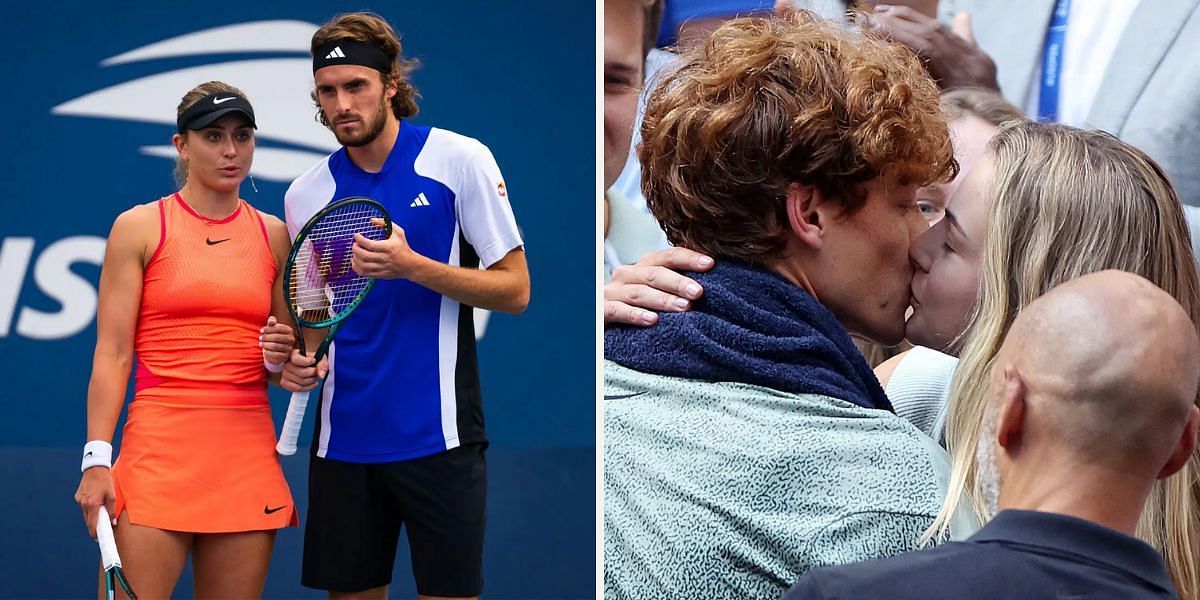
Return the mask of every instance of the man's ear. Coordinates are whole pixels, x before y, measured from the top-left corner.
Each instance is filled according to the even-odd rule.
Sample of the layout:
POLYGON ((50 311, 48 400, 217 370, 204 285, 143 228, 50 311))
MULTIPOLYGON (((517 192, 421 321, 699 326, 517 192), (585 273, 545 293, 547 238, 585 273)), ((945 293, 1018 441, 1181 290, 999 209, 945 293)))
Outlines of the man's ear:
POLYGON ((385 101, 390 102, 394 96, 398 93, 398 82, 396 78, 390 76, 385 78, 385 101))
POLYGON ((792 182, 787 189, 786 204, 790 230, 805 245, 814 249, 821 249, 823 242, 823 233, 826 217, 818 209, 823 203, 823 199, 815 186, 792 182))
POLYGON ((1200 425, 1200 410, 1194 405, 1189 408, 1188 419, 1180 438, 1171 456, 1157 476, 1158 479, 1163 479, 1177 472, 1190 458, 1197 442, 1197 430, 1200 425))
POLYGON ((1003 390, 999 399, 997 431, 997 442, 1007 454, 1013 454, 1017 449, 1023 436, 1027 406, 1027 400, 1028 388, 1016 366, 1011 364, 1004 367, 1003 380, 1003 390))

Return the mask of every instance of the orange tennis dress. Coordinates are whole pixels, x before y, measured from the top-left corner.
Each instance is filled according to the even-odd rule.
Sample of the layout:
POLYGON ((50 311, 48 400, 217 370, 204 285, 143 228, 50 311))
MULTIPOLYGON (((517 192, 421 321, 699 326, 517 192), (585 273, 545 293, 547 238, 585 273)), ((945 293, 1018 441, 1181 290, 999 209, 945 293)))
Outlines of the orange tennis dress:
POLYGON ((135 397, 129 408, 118 458, 112 470, 116 488, 116 515, 127 510, 132 523, 173 531, 211 533, 269 530, 298 524, 294 503, 275 451, 276 438, 267 393, 267 380, 258 343, 260 329, 269 316, 277 268, 260 215, 245 201, 226 219, 214 220, 198 215, 177 194, 158 200, 161 227, 159 244, 146 266, 135 343, 137 362, 135 397))

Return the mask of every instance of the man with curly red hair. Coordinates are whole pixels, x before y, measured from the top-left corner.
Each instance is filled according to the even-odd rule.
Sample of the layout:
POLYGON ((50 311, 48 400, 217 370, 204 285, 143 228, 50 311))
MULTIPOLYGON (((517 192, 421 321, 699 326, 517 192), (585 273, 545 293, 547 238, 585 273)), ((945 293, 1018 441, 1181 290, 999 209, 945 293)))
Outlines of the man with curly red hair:
POLYGON ((656 328, 616 327, 605 333, 605 597, 775 597, 810 567, 858 561, 913 550, 941 507, 946 460, 942 449, 896 415, 850 335, 892 345, 902 340, 912 269, 907 256, 912 240, 928 228, 914 199, 918 186, 954 177, 956 168, 936 86, 913 55, 903 48, 800 12, 785 19, 736 19, 716 30, 707 43, 687 50, 654 91, 646 109, 640 152, 647 203, 673 244, 698 250, 717 259, 711 271, 692 276, 705 290, 690 312, 663 314, 656 328))

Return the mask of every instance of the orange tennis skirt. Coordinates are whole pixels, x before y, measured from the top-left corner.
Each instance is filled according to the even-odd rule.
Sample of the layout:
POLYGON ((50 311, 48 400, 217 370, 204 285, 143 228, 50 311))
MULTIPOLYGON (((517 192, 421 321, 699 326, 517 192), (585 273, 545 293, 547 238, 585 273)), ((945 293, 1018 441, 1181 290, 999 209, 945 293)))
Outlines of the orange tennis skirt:
POLYGON ((118 458, 112 470, 116 491, 115 517, 128 510, 131 523, 165 530, 195 533, 225 533, 269 530, 298 525, 297 512, 275 450, 276 438, 265 385, 205 384, 202 390, 193 382, 167 381, 138 391, 129 407, 118 458))

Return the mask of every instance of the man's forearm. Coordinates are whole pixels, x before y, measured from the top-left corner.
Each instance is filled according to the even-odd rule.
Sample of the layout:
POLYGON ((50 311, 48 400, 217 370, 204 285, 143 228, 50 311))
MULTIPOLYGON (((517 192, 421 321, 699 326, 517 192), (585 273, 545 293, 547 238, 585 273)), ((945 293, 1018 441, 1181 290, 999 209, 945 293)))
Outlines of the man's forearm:
POLYGON ((450 265, 426 258, 421 259, 418 267, 413 270, 409 280, 461 303, 483 309, 517 314, 523 312, 528 303, 530 286, 528 274, 525 265, 523 251, 515 250, 486 270, 467 268, 450 265))

